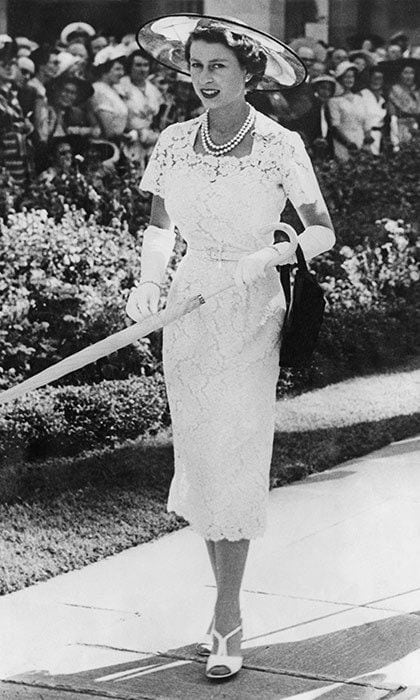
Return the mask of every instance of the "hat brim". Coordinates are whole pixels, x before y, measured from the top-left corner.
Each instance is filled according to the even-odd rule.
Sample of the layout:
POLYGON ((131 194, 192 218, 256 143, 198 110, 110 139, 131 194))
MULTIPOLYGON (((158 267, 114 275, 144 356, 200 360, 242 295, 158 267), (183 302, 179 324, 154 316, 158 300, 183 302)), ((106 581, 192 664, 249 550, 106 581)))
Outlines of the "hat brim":
POLYGON ((137 34, 137 44, 155 60, 168 68, 190 76, 189 66, 185 56, 185 47, 190 34, 198 27, 222 26, 235 34, 244 35, 258 43, 267 55, 267 64, 264 76, 259 79, 258 84, 253 85, 253 90, 270 91, 275 91, 286 88, 295 88, 305 81, 307 74, 306 67, 294 51, 277 39, 261 31, 249 27, 239 21, 206 15, 188 14, 174 14, 157 18, 149 21, 141 27, 137 34))
POLYGON ((47 83, 46 92, 49 97, 62 87, 65 83, 69 82, 75 84, 78 90, 78 96, 76 104, 80 104, 90 98, 94 93, 94 89, 90 82, 76 76, 68 75, 65 72, 47 83))
POLYGON ((420 82, 420 59, 410 58, 401 58, 394 61, 387 60, 379 62, 375 67, 383 72, 385 81, 389 84, 391 83, 398 82, 401 72, 405 67, 409 66, 414 68, 416 75, 416 82, 420 82))
POLYGON ((91 148, 96 150, 99 154, 100 160, 104 163, 115 163, 118 159, 120 154, 117 146, 112 142, 101 139, 91 139, 88 144, 86 149, 88 152, 91 148))

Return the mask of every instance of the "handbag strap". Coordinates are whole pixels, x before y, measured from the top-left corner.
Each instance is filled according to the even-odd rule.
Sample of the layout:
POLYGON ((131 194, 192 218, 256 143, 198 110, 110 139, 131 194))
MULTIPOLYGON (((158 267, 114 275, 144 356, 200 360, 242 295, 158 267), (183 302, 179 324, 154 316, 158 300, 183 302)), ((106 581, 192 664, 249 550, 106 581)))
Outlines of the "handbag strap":
MULTIPOLYGON (((284 291, 287 309, 289 309, 291 301, 291 295, 290 272, 290 264, 279 266, 280 278, 281 283, 284 291)), ((296 255, 298 263, 298 269, 307 273, 308 273, 308 269, 306 261, 302 250, 300 245, 298 244, 296 251, 296 255)))

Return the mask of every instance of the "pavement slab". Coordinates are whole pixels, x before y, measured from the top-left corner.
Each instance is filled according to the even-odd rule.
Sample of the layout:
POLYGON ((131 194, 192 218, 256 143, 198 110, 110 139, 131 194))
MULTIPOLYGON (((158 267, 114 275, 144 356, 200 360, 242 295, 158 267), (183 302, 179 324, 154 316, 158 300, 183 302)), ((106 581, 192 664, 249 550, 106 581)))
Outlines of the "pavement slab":
POLYGON ((142 660, 109 666, 76 674, 52 676, 40 673, 13 678, 14 683, 26 682, 37 688, 61 689, 65 698, 64 692, 70 689, 86 694, 99 693, 101 697, 126 698, 174 698, 208 700, 215 698, 238 698, 245 700, 306 697, 339 697, 345 699, 359 700, 366 698, 370 700, 389 697, 394 689, 382 685, 380 679, 376 683, 367 681, 342 683, 336 679, 320 678, 311 675, 303 676, 291 672, 275 670, 265 667, 259 668, 245 664, 240 674, 229 682, 208 682, 204 676, 204 663, 193 659, 161 655, 142 660))
POLYGON ((215 597, 215 588, 204 545, 189 527, 75 571, 0 598, 0 699, 53 698, 180 698, 187 699, 234 698, 241 700, 280 698, 298 700, 363 700, 420 698, 420 479, 419 438, 413 438, 270 493, 268 529, 263 539, 253 543, 245 576, 242 598, 244 625, 244 669, 229 683, 211 683, 205 679, 203 662, 195 654, 195 646, 211 618, 215 597))

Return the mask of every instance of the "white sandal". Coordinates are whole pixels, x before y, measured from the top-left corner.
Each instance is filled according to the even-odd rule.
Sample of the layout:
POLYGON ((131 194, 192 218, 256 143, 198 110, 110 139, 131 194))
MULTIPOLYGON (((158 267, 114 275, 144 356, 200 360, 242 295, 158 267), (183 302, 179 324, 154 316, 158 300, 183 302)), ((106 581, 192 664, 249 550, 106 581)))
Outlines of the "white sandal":
POLYGON ((206 666, 206 678, 219 680, 231 677, 238 673, 242 666, 243 660, 243 656, 229 656, 227 652, 227 640, 243 629, 239 624, 233 631, 224 636, 218 633, 214 627, 213 630, 213 634, 216 638, 218 643, 218 650, 216 654, 212 653, 209 655, 206 666), (226 667, 228 671, 222 674, 214 673, 215 667, 226 667))

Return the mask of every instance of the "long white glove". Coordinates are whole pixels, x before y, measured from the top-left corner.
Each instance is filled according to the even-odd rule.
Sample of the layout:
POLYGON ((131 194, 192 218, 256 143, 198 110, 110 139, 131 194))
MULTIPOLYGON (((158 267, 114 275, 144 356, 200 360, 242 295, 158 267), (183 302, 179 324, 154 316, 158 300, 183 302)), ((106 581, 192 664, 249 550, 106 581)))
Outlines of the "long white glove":
POLYGON ((141 277, 138 286, 131 291, 126 306, 126 314, 135 321, 140 321, 144 316, 157 312, 160 298, 160 286, 164 279, 165 271, 174 247, 175 234, 173 229, 163 229, 149 224, 144 233, 141 257, 141 277))
POLYGON ((335 235, 332 229, 321 225, 313 225, 308 227, 298 236, 292 227, 282 222, 278 222, 274 225, 270 225, 266 230, 282 230, 288 234, 290 242, 281 242, 264 248, 241 259, 238 263, 235 273, 235 282, 239 287, 250 284, 265 276, 267 269, 274 266, 297 263, 295 252, 298 243, 307 261, 316 256, 332 248, 335 242, 335 235))
POLYGON ((335 235, 332 229, 321 225, 313 225, 306 228, 298 237, 298 242, 304 255, 306 261, 332 248, 335 242, 335 235))
POLYGON ((268 269, 275 266, 290 263, 293 257, 298 243, 298 238, 296 232, 293 227, 282 222, 276 222, 275 224, 264 227, 268 232, 276 230, 283 230, 288 236, 290 241, 284 241, 279 243, 264 247, 254 253, 245 256, 239 260, 236 268, 234 277, 235 283, 239 288, 251 284, 265 276, 268 269))

